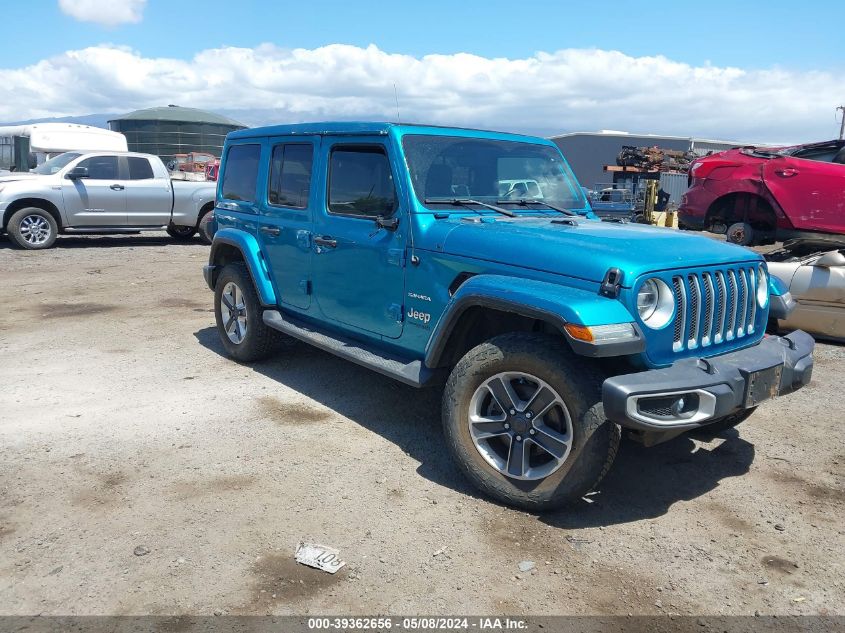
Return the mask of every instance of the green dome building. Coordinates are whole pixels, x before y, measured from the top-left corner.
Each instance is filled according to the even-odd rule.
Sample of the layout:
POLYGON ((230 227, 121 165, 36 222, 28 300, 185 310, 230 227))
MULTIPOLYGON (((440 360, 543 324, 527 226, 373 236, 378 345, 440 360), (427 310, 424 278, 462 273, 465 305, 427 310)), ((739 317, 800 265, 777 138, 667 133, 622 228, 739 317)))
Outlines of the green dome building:
POLYGON ((192 108, 171 105, 164 107, 156 107, 139 110, 109 121, 109 129, 125 135, 129 150, 157 155, 166 163, 176 154, 185 154, 193 151, 211 153, 220 158, 225 138, 229 132, 246 128, 243 124, 218 114, 192 108))

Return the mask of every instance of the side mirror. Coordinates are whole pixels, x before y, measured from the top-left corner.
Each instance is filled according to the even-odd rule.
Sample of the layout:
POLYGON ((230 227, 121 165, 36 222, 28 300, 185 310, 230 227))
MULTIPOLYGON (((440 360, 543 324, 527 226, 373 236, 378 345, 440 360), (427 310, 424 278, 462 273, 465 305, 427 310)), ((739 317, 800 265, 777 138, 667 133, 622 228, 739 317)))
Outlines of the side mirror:
POLYGON ((66 177, 69 179, 74 180, 88 178, 88 169, 84 167, 75 167, 69 171, 66 177))
POLYGON ((384 229, 390 231, 394 231, 398 229, 399 223, 399 218, 393 216, 389 217, 379 216, 375 220, 376 224, 380 229, 384 229))
POLYGON ((845 266, 845 256, 839 251, 830 251, 821 256, 813 265, 817 267, 827 268, 845 266))

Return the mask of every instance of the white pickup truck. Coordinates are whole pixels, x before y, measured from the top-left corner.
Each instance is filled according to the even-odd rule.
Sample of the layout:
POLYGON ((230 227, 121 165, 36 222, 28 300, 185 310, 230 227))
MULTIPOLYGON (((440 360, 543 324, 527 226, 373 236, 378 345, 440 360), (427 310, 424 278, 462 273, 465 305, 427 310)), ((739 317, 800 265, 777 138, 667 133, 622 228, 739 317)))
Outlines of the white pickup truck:
POLYGON ((153 155, 127 152, 66 152, 44 163, 31 172, 15 172, 0 177, 0 231, 5 231, 16 245, 25 249, 43 249, 51 247, 60 233, 116 233, 166 229, 169 235, 178 240, 191 239, 199 230, 204 239, 209 239, 203 229, 214 206, 216 183, 172 181, 166 168, 159 158, 153 155))

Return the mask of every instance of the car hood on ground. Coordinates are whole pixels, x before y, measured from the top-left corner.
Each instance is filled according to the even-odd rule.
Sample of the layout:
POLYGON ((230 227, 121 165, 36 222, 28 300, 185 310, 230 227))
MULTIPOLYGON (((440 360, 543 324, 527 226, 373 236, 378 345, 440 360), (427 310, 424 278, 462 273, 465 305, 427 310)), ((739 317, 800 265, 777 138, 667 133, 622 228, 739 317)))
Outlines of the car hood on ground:
POLYGON ((635 224, 610 223, 577 218, 575 226, 550 218, 485 218, 482 222, 475 222, 458 219, 441 220, 453 227, 439 240, 439 250, 454 255, 518 266, 600 282, 609 268, 616 267, 623 272, 623 286, 629 287, 637 277, 647 272, 760 260, 760 256, 744 248, 676 230, 635 224))

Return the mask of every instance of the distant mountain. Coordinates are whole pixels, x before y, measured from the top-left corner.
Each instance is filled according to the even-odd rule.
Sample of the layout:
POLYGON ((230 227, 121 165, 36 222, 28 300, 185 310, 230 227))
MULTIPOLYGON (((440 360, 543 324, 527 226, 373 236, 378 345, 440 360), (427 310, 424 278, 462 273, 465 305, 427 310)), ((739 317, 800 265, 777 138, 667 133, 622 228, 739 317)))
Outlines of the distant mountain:
POLYGON ((4 123, 0 125, 24 125, 36 123, 58 122, 63 123, 73 123, 93 126, 108 129, 108 121, 114 119, 121 115, 116 113, 108 114, 91 114, 78 116, 58 117, 34 119, 4 123))

